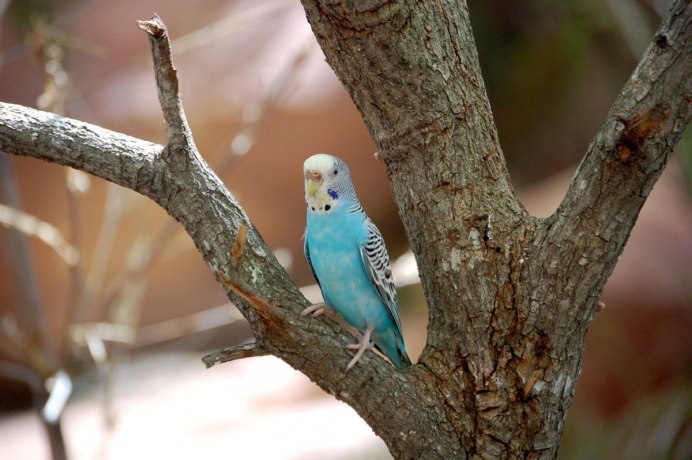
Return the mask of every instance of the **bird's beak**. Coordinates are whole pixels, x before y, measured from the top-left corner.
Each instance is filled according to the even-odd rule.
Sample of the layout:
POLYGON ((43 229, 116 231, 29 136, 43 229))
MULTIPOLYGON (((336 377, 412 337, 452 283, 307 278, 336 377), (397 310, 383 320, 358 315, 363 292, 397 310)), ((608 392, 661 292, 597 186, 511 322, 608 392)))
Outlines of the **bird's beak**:
POLYGON ((306 186, 306 190, 309 195, 314 197, 316 192, 318 191, 323 182, 322 174, 318 171, 314 170, 308 170, 305 174, 306 186))

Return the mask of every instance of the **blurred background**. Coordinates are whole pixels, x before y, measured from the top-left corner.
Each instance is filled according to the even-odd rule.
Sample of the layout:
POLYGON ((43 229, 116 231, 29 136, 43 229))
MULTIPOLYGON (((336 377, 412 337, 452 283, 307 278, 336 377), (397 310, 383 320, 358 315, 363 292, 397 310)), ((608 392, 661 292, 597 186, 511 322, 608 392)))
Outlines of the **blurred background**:
MULTIPOLYGON (((70 459, 202 458, 390 458, 384 445, 354 412, 273 356, 239 361, 205 370, 199 358, 209 350, 253 340, 248 329, 179 225, 148 200, 128 190, 52 164, 0 154, 0 457, 10 459, 49 459, 64 443, 70 459)), ((375 148, 357 111, 324 59, 298 1, 207 0, 193 3, 180 0, 0 0, 0 99, 65 115, 161 144, 166 137, 156 93, 147 39, 134 22, 158 13, 169 27, 187 116, 200 151, 238 199, 291 276, 301 287, 313 283, 301 253, 304 216, 301 162, 313 152, 330 152, 349 162, 361 201, 384 235, 393 260, 409 250, 382 165, 373 158, 375 148)), ((566 426, 560 458, 689 458, 692 453, 692 333, 692 203, 690 199, 692 142, 689 129, 644 208, 603 297, 606 307, 593 321, 587 339, 583 372, 566 426)), ((588 145, 667 10, 669 0, 468 1, 483 71, 515 189, 531 213, 546 217, 555 209, 588 145)), ((402 320, 409 353, 416 359, 425 343, 427 316, 424 298, 415 280, 399 271, 402 320)))

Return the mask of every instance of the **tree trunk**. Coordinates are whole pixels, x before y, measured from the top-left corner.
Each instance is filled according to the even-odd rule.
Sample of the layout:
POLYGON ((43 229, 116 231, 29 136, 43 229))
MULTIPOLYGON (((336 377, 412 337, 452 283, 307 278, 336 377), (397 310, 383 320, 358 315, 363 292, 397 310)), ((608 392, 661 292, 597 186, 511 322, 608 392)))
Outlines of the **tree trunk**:
MULTIPOLYGON (((466 7, 462 0, 418 3, 381 1, 359 2, 358 9, 341 2, 302 0, 309 20, 329 62, 353 98, 379 148, 379 156, 386 164, 392 189, 419 267, 430 314, 428 341, 418 364, 434 377, 436 389, 443 398, 447 425, 448 443, 437 442, 440 455, 495 457, 554 457, 580 372, 584 338, 606 280, 611 273, 645 199, 658 176, 690 116, 691 77, 690 2, 678 2, 654 40, 591 147, 558 212, 546 219, 529 217, 513 194, 483 83, 466 7), (665 70, 673 62, 677 70, 665 70)), ((414 451, 394 447, 395 455, 407 457, 414 451)))
POLYGON ((328 392, 352 406, 384 441, 396 458, 554 458, 580 371, 584 338, 605 283, 625 243, 641 207, 692 114, 692 8, 688 1, 677 1, 590 147, 558 211, 546 220, 530 217, 513 195, 479 68, 465 3, 448 1, 419 3, 383 1, 346 2, 303 0, 307 16, 328 60, 354 100, 378 146, 418 264, 430 314, 428 341, 418 364, 401 371, 370 352, 346 375, 342 370, 351 357, 342 347, 350 340, 331 319, 309 320, 299 315, 307 303, 273 257, 240 206, 204 162, 195 147, 182 110, 165 27, 157 18, 140 24, 150 36, 161 105, 170 132, 167 146, 158 146, 80 122, 9 104, 0 104, 0 148, 8 153, 32 156, 78 168, 148 195, 184 225, 203 257, 251 325, 257 343, 233 347, 206 358, 207 364, 272 353, 307 375, 328 392))

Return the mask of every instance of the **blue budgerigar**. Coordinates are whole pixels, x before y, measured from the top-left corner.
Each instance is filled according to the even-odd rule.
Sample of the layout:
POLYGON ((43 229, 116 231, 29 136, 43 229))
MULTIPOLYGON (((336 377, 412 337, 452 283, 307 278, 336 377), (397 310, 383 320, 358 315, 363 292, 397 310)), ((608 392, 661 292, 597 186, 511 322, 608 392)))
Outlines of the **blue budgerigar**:
MULTIPOLYGON (((363 334, 358 343, 347 347, 357 351, 345 370, 352 368, 365 352, 374 346, 392 361, 397 367, 402 368, 411 364, 405 349, 397 306, 397 297, 387 251, 382 236, 377 228, 364 212, 355 192, 347 165, 337 157, 325 154, 316 154, 307 159, 304 164, 305 196, 307 207, 307 224, 304 248, 305 257, 321 289, 327 306, 336 311, 351 325, 363 334)), ((302 314, 319 314, 325 311, 325 303, 306 308, 302 314)))

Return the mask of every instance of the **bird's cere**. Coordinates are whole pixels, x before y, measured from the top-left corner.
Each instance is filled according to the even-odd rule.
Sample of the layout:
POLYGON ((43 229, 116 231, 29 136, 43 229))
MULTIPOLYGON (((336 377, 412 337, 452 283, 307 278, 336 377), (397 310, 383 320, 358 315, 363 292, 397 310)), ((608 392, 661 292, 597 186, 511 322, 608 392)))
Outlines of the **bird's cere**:
POLYGON ((316 193, 319 189, 323 182, 322 174, 318 171, 312 169, 305 172, 306 190, 309 195, 314 197, 316 193))

